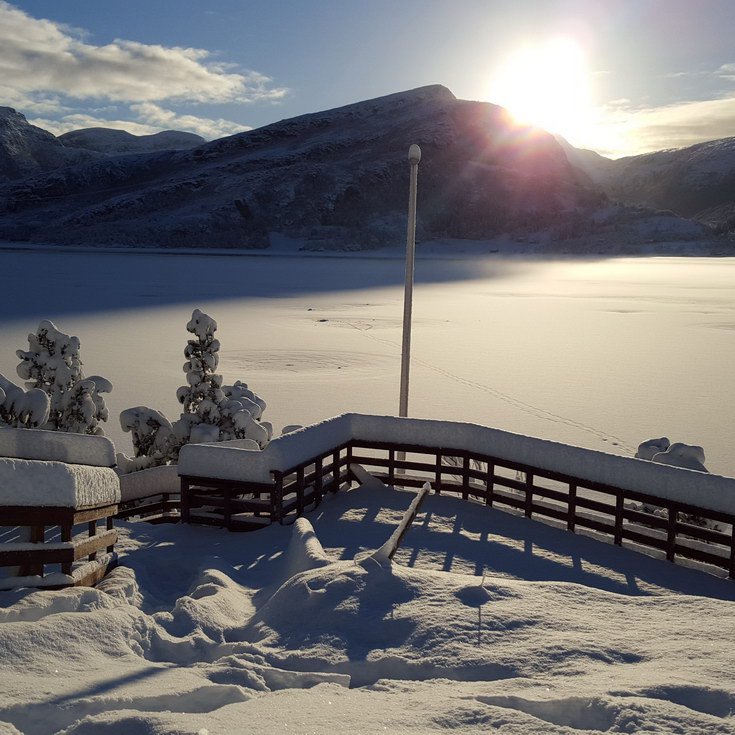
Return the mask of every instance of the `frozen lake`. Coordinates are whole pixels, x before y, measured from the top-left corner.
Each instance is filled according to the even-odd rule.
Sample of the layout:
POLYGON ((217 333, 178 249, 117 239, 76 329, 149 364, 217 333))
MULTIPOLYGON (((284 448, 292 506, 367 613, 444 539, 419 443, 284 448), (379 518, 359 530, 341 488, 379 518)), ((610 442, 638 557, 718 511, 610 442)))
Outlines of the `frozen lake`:
MULTIPOLYGON (((571 261, 436 258, 417 261, 409 412, 415 416, 469 421, 620 454, 631 454, 639 442, 654 436, 703 445, 710 471, 735 476, 732 423, 735 388, 735 259, 653 258, 571 261)), ((102 374, 116 385, 107 402, 111 417, 105 430, 122 452, 131 453, 130 438, 118 427, 118 412, 133 405, 146 405, 178 418, 177 387, 182 384, 186 324, 196 306, 219 321, 220 369, 228 383, 241 378, 269 403, 265 416, 278 429, 287 423, 307 423, 346 411, 397 413, 404 266, 401 259, 368 257, 171 255, 2 251, 0 257, 3 287, 0 297, 0 372, 17 381, 15 349, 27 348, 27 335, 44 317, 80 339, 86 374, 102 374)))

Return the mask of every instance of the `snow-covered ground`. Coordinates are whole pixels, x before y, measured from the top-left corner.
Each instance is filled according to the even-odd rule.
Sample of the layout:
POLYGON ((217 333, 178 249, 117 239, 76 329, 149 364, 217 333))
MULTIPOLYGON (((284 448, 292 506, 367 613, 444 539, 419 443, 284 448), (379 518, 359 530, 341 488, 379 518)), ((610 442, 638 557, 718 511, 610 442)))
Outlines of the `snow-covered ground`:
MULTIPOLYGON (((414 309, 410 411, 415 416, 470 421, 555 440, 630 455, 642 440, 660 436, 704 447, 710 471, 735 477, 730 427, 735 382, 735 259, 680 258, 554 260, 497 258, 418 258, 414 309)), ((269 403, 264 417, 276 426, 308 423, 347 411, 388 414, 397 412, 404 266, 399 257, 259 256, 61 253, 32 251, 0 253, 4 285, 0 298, 0 372, 15 379, 16 349, 27 348, 27 336, 44 317, 80 339, 85 372, 110 378, 115 390, 106 398, 111 416, 105 431, 122 451, 131 452, 130 436, 120 430, 116 416, 125 408, 145 404, 177 419, 176 388, 183 384, 183 349, 189 336, 185 328, 194 307, 202 308, 219 322, 220 370, 228 383, 243 380, 269 403)))
MULTIPOLYGON (((241 535, 213 528, 121 523, 121 566, 95 589, 0 592, 0 735, 107 735, 430 732, 529 734, 587 732, 685 734, 735 733, 735 583, 456 498, 429 495, 390 568, 368 557, 388 539, 415 495, 371 483, 336 495, 296 524, 241 535)), ((735 475, 730 436, 733 388, 735 260, 526 261, 441 258, 417 262, 411 412, 419 416, 470 421, 630 455, 641 440, 660 435, 704 446, 711 471, 735 475)), ((145 403, 175 418, 190 311, 199 306, 217 319, 225 380, 245 379, 269 404, 265 417, 277 425, 312 421, 347 410, 394 414, 397 403, 403 265, 399 259, 0 252, 4 286, 0 302, 0 372, 14 378, 18 350, 43 317, 81 339, 85 372, 111 378, 116 390, 106 399, 114 420, 121 409, 145 403)), ((113 420, 107 432, 122 449, 131 444, 113 420)))
POLYGON ((735 637, 735 584, 455 498, 429 496, 389 569, 366 557, 387 539, 414 495, 372 485, 331 496, 305 522, 241 535, 211 528, 122 523, 122 565, 95 589, 0 592, 0 732, 72 735, 190 733, 404 733, 493 731, 518 734, 586 732, 735 733, 735 684, 731 668, 735 637))

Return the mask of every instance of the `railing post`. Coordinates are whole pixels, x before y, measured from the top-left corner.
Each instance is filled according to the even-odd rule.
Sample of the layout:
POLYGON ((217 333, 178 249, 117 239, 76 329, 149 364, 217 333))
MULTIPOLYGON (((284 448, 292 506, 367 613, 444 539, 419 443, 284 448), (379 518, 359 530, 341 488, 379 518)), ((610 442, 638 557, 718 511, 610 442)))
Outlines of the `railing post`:
POLYGON ((732 525, 731 536, 730 563, 729 564, 729 577, 735 580, 735 521, 732 525))
MULTIPOLYGON (((114 526, 114 516, 107 516, 106 521, 106 530, 113 530, 114 526)), ((114 550, 114 544, 106 547, 106 553, 112 553, 114 550)))
POLYGON ((676 531, 677 513, 674 507, 668 507, 668 514, 667 540, 666 553, 666 558, 670 561, 674 561, 675 553, 676 531))
MULTIPOLYGON (((88 522, 88 534, 90 538, 95 536, 97 531, 97 519, 88 522)), ((95 561, 97 556, 97 552, 91 552, 88 557, 88 561, 95 561)))
POLYGON ((487 468, 486 487, 486 504, 493 507, 495 476, 495 465, 488 460, 487 468))
POLYGON ((469 454, 464 454, 463 458, 462 477, 462 496, 463 500, 468 500, 469 496, 469 479, 470 459, 469 454))
POLYGON ((180 481, 180 503, 181 523, 189 523, 190 517, 189 494, 189 481, 183 476, 180 481))
POLYGON ((296 484, 297 506, 297 517, 303 516, 304 508, 304 467, 300 466, 296 472, 296 484))
POLYGON ((442 462, 443 452, 440 450, 436 450, 435 477, 435 494, 441 494, 442 478, 442 462))
POLYGON ((527 518, 532 518, 533 502, 533 481, 534 475, 530 472, 526 471, 525 506, 524 513, 527 518))
MULTIPOLYGON (((70 524, 65 524, 61 526, 61 542, 72 542, 72 530, 73 526, 70 524)), ((61 567, 62 573, 71 575, 72 571, 72 562, 64 562, 61 567)), ((108 525, 110 522, 111 518, 108 518, 108 525)))
POLYGON ((277 521, 282 524, 283 522, 283 506, 282 499, 283 477, 282 473, 278 472, 274 472, 274 484, 271 493, 271 523, 277 521))
POLYGON ((332 492, 335 493, 339 490, 340 482, 340 466, 341 462, 340 457, 340 450, 335 450, 333 453, 333 477, 334 483, 332 488, 332 492))
POLYGON ((315 505, 317 506, 322 502, 323 486, 323 459, 321 457, 315 460, 315 478, 314 485, 315 505))
POLYGON ((575 530, 576 508, 576 503, 577 487, 576 483, 569 482, 568 506, 567 525, 567 530, 574 532, 575 530))
POLYGON ((395 479, 395 454, 396 454, 394 449, 388 449, 388 484, 393 486, 395 479))
POLYGON ((623 525, 624 497, 622 491, 618 491, 616 498, 615 525, 614 544, 620 546, 622 545, 623 525))

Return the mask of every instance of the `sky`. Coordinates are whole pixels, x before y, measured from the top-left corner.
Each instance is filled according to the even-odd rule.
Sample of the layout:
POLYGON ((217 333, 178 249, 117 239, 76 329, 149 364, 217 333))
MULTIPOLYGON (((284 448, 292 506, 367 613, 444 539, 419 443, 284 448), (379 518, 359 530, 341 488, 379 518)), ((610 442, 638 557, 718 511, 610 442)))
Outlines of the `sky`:
POLYGON ((0 0, 0 103, 18 109, 33 123, 56 134, 85 127, 116 127, 141 135, 167 129, 186 130, 213 139, 291 117, 430 84, 444 84, 459 98, 492 102, 507 107, 520 122, 538 125, 567 138, 573 144, 614 157, 682 146, 735 134, 735 0, 367 0, 218 0, 214 3, 192 0, 15 0, 0 0))

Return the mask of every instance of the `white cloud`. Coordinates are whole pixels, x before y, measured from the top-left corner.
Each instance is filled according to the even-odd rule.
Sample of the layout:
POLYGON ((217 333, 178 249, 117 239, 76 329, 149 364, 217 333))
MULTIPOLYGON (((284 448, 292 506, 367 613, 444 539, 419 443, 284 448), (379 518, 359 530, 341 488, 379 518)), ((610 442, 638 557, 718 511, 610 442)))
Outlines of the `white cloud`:
POLYGON ((64 95, 78 99, 103 99, 122 102, 144 102, 183 99, 198 102, 244 102, 266 99, 281 99, 286 90, 271 86, 272 79, 257 72, 235 71, 228 65, 213 61, 208 50, 145 44, 127 40, 117 40, 102 46, 86 43, 81 33, 63 25, 47 20, 34 18, 4 0, 0 0, 0 81, 13 96, 64 95))
POLYGON ((629 155, 670 148, 679 148, 710 140, 733 136, 735 132, 735 95, 721 98, 699 101, 691 101, 647 109, 632 109, 627 106, 609 107, 605 112, 604 120, 605 140, 594 146, 598 151, 615 156, 629 155))
POLYGON ((252 128, 238 123, 220 118, 212 119, 185 114, 178 114, 170 110, 165 109, 153 103, 148 102, 132 105, 130 109, 137 113, 140 120, 155 127, 159 130, 164 129, 182 130, 196 133, 208 139, 213 139, 249 130, 252 128))
POLYGON ((28 119, 31 124, 44 129, 57 136, 70 131, 87 128, 101 127, 126 131, 136 135, 147 135, 160 132, 162 128, 130 120, 123 120, 105 119, 82 113, 64 115, 60 120, 56 120, 48 118, 38 118, 28 119))

